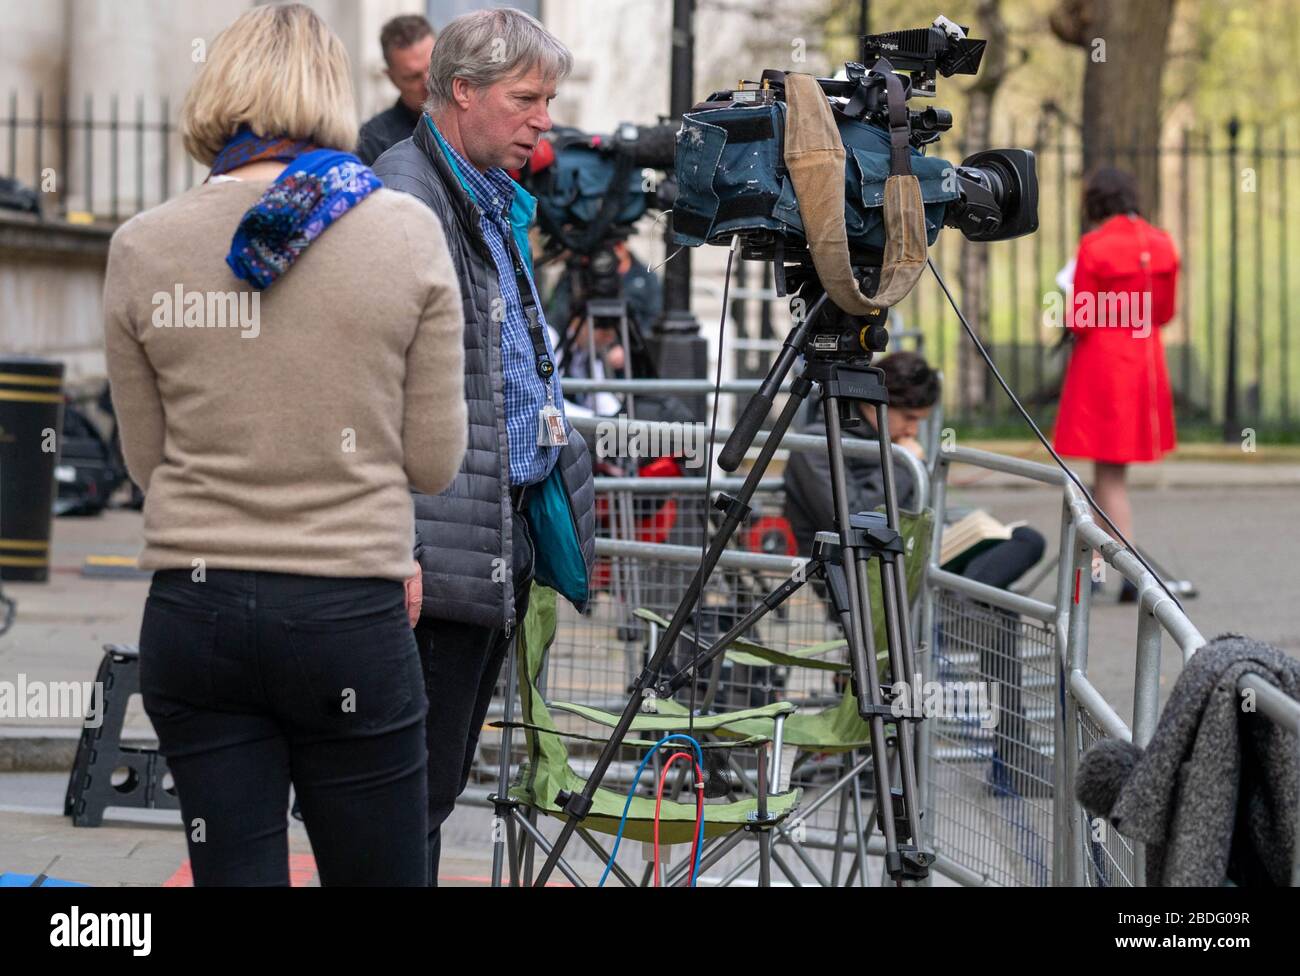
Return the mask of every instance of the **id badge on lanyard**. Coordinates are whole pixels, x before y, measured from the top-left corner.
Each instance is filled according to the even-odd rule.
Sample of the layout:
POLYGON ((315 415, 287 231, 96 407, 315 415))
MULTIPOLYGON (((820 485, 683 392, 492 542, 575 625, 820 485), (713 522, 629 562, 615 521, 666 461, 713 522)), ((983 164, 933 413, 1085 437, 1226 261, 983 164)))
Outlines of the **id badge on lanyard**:
POLYGON ((539 446, 558 447, 566 445, 568 441, 563 415, 554 402, 554 365, 546 348, 536 307, 530 303, 524 309, 528 327, 528 332, 534 348, 538 375, 542 379, 546 392, 546 403, 539 409, 537 442, 539 446))
POLYGON ((538 442, 539 446, 558 447, 568 444, 567 433, 565 429, 563 415, 550 399, 539 411, 539 423, 538 442))
POLYGON ((530 282, 517 255, 513 255, 517 287, 525 316, 528 334, 535 354, 535 368, 546 390, 546 403, 539 409, 537 445, 547 447, 560 447, 568 444, 563 415, 554 402, 554 382, 555 365, 546 346, 543 329, 530 282))

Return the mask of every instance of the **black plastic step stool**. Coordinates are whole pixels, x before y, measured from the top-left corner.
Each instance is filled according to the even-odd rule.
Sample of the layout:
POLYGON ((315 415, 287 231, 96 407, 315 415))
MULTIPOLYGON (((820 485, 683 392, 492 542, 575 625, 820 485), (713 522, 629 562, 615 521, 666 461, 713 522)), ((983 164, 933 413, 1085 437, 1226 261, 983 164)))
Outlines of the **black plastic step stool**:
POLYGON ((132 695, 140 692, 138 649, 133 645, 107 644, 95 680, 103 685, 103 720, 98 728, 83 726, 65 800, 64 814, 72 817, 73 826, 95 827, 101 825, 105 809, 110 806, 158 809, 180 809, 175 787, 164 788, 163 782, 168 773, 166 761, 156 748, 123 746, 121 740, 128 701, 132 695), (125 781, 113 784, 114 771, 123 768, 127 771, 125 781))

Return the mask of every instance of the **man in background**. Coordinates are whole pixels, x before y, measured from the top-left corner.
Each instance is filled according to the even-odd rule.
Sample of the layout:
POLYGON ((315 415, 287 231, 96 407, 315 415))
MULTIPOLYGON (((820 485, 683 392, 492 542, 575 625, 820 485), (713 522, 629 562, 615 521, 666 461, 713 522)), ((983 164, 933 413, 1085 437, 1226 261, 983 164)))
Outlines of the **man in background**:
POLYGON ((420 118, 422 105, 426 96, 425 78, 435 41, 434 29, 422 15, 401 15, 388 21, 381 30, 380 41, 386 65, 386 75, 399 91, 399 97, 393 106, 369 119, 360 129, 356 154, 366 165, 372 165, 379 156, 394 144, 409 137, 420 118))

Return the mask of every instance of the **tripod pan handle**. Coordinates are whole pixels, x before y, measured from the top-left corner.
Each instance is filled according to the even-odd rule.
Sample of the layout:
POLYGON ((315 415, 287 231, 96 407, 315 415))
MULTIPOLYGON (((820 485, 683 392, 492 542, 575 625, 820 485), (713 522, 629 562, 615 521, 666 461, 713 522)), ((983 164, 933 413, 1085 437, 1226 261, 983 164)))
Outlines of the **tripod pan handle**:
POLYGON ((749 400, 740 418, 719 455, 718 463, 725 472, 734 472, 739 466, 764 421, 770 412, 774 402, 773 396, 760 391, 749 400))

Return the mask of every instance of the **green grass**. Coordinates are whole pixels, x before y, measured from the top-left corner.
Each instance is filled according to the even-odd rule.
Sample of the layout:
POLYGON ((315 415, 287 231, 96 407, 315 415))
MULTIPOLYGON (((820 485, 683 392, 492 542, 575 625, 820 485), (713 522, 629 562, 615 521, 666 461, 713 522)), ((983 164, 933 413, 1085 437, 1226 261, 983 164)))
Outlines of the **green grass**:
MULTIPOLYGON (((1018 418, 997 418, 985 421, 975 419, 954 423, 950 417, 945 417, 945 426, 954 429, 959 443, 980 440, 1000 440, 1036 442, 1031 430, 1018 418)), ((1215 424, 1179 422, 1177 436, 1179 444, 1224 444, 1221 425, 1215 424)), ((1256 427, 1256 443, 1260 445, 1300 445, 1300 430, 1273 424, 1256 427)), ((1036 416, 1036 420, 1046 436, 1051 437, 1051 425, 1036 416)), ((1231 444, 1239 446, 1240 440, 1234 440, 1231 444)))

